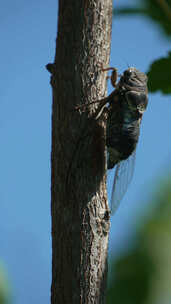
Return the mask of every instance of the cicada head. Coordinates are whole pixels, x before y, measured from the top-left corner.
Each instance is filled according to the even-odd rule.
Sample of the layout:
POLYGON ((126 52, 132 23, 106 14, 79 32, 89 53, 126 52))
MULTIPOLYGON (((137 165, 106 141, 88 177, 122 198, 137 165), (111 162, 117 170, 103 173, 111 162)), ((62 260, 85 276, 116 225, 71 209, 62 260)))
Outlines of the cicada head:
POLYGON ((128 105, 129 110, 133 112, 139 113, 140 117, 142 115, 146 109, 148 103, 147 92, 148 92, 147 87, 147 77, 146 75, 135 68, 134 67, 130 67, 125 71, 121 77, 119 84, 119 86, 123 92, 126 105, 127 107, 128 105))
POLYGON ((147 76, 142 72, 141 72, 137 69, 133 67, 131 67, 124 71, 124 72, 120 80, 123 85, 128 86, 133 88, 137 88, 141 90, 147 90, 147 76))

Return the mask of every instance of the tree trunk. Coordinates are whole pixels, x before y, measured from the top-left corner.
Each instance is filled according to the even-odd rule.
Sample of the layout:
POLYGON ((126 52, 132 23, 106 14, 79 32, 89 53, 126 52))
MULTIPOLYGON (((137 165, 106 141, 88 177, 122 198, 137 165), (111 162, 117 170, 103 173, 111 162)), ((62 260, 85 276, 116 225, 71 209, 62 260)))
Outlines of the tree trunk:
POLYGON ((47 67, 52 74, 51 83, 53 90, 52 131, 52 153, 51 157, 52 173, 51 200, 52 224, 52 275, 51 304, 105 303, 105 294, 107 271, 108 234, 109 230, 109 211, 107 202, 106 183, 105 127, 103 119, 96 120, 93 114, 97 106, 92 105, 87 112, 81 113, 75 110, 75 105, 88 103, 103 98, 106 92, 106 75, 101 69, 101 64, 108 65, 109 61, 112 15, 112 0, 59 0, 58 35, 57 34, 55 63, 47 67))

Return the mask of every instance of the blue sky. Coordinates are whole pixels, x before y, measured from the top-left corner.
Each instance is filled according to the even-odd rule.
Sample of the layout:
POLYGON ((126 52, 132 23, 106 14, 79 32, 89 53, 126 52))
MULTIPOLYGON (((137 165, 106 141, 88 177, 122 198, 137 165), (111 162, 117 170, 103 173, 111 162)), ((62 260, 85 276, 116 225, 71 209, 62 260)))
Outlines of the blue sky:
MULTIPOLYGON (((50 76, 44 66, 49 62, 53 62, 55 49, 55 43, 57 28, 57 1, 53 0, 49 2, 44 0, 31 1, 7 0, 1 6, 0 18, 1 28, 1 84, 0 94, 1 98, 0 131, 1 146, 0 171, 0 196, 1 200, 0 209, 0 229, 1 233, 0 250, 0 259, 7 271, 13 294, 13 303, 24 304, 50 303, 51 263, 51 229, 50 206, 50 161, 51 139, 51 114, 52 96, 49 81, 50 76)), ((120 206, 112 220, 110 242, 110 255, 120 254, 127 243, 130 244, 132 235, 137 217, 148 204, 149 200, 159 178, 169 172, 171 160, 170 124, 171 110, 170 98, 158 93, 149 96, 149 104, 148 109, 143 118, 140 140, 138 146, 134 178, 120 206)), ((169 49, 170 43, 160 35, 159 29, 141 17, 133 18, 115 18, 113 23, 111 57, 111 66, 117 67, 120 73, 127 68, 127 64, 134 66, 145 72, 153 60, 166 55, 169 49)), ((115 5, 136 3, 136 1, 115 1, 115 5)), ((109 94, 111 89, 109 84, 109 94)))

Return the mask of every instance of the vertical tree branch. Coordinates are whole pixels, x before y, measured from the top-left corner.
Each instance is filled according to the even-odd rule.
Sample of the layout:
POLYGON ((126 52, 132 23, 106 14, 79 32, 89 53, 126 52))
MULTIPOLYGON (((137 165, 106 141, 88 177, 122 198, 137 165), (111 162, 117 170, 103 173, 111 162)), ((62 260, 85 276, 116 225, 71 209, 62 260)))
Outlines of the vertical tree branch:
POLYGON ((90 112, 81 113, 74 111, 75 106, 81 103, 88 103, 103 97, 106 92, 106 80, 99 63, 107 65, 109 61, 112 15, 112 0, 69 0, 59 0, 59 13, 55 60, 54 64, 48 67, 52 74, 51 81, 53 92, 52 131, 52 153, 51 157, 52 165, 51 207, 52 215, 52 275, 51 304, 80 303, 104 303, 107 267, 107 258, 109 223, 109 212, 107 203, 106 182, 105 137, 105 125, 102 119, 98 121, 93 118, 94 104, 90 108, 90 112))

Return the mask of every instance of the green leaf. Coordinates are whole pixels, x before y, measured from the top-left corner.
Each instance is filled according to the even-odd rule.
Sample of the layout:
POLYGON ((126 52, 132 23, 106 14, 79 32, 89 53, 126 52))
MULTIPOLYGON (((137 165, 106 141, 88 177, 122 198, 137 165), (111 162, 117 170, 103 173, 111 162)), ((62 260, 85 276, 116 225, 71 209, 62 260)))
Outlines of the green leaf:
POLYGON ((148 87, 150 92, 153 92, 160 91, 164 94, 171 94, 171 52, 169 52, 167 57, 163 58, 161 58, 153 62, 150 67, 148 73, 147 71, 148 81, 148 87))
POLYGON ((139 217, 137 217, 137 226, 134 227, 134 234, 133 242, 130 242, 128 247, 123 254, 112 262, 108 287, 107 304, 115 303, 118 304, 125 304, 170 303, 171 295, 170 283, 171 281, 171 214, 171 181, 170 177, 166 177, 164 180, 160 180, 156 186, 156 191, 151 202, 153 206, 147 217, 145 216, 146 212, 139 217))
POLYGON ((131 15, 141 15, 147 17, 152 21, 159 25, 165 35, 170 36, 171 36, 171 0, 145 0, 141 0, 141 6, 132 8, 130 7, 118 8, 114 9, 114 16, 131 15))
POLYGON ((116 261, 113 262, 112 269, 112 275, 108 290, 107 297, 107 304, 115 303, 120 304, 145 304, 146 300, 148 296, 150 283, 152 276, 154 266, 154 262, 142 248, 136 248, 133 252, 129 254, 122 257, 116 261))

